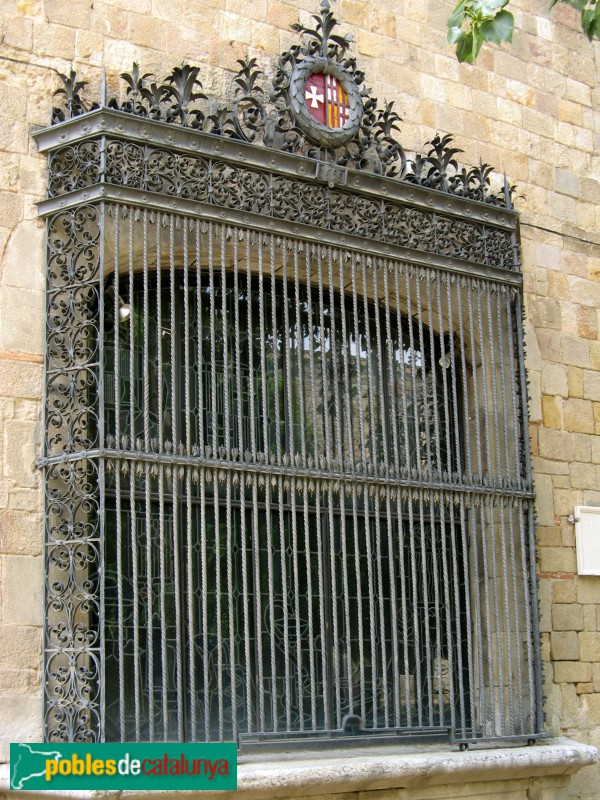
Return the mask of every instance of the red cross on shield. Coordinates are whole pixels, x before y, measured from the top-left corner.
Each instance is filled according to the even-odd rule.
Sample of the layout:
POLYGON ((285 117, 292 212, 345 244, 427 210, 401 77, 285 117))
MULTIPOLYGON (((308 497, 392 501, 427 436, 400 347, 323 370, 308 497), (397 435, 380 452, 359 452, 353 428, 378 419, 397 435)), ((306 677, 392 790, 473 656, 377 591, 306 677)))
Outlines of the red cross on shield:
POLYGON ((348 103, 348 97, 340 82, 333 76, 322 73, 313 73, 305 83, 304 91, 306 107, 315 120, 326 127, 334 129, 343 128, 348 119, 350 109, 348 103))

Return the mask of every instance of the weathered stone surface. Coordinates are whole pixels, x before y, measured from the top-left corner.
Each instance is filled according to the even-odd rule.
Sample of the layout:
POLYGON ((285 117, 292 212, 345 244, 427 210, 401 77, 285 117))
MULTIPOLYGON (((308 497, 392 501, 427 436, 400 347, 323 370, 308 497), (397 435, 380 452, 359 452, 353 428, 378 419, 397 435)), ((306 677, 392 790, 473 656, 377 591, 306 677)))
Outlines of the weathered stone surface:
POLYGON ((21 625, 40 625, 43 620, 42 602, 43 596, 43 566, 41 557, 7 555, 0 557, 3 563, 3 588, 1 602, 2 620, 21 625))
POLYGON ((19 555, 40 555, 43 542, 43 524, 42 515, 25 511, 19 511, 9 509, 0 511, 0 553, 19 555))
POLYGON ((569 432, 546 429, 540 429, 539 434, 539 454, 544 458, 560 461, 573 461, 573 439, 569 432))
POLYGON ((42 387, 43 368, 41 363, 14 360, 10 358, 0 358, 0 393, 6 397, 33 398, 39 403, 41 397, 42 387))
POLYGON ((597 577, 589 576, 579 576, 577 579, 577 602, 584 604, 600 604, 600 581, 597 577))
POLYGON ((584 631, 579 634, 579 643, 580 657, 582 661, 592 662, 596 662, 600 661, 600 632, 592 632, 584 631))
POLYGON ((583 611, 581 604, 572 603, 570 604, 554 604, 552 610, 552 629, 556 631, 579 631, 583 630, 583 611))
POLYGON ((564 403, 563 407, 564 411, 565 429, 568 431, 587 433, 594 433, 594 416, 592 403, 588 400, 573 399, 569 398, 564 403))
POLYGON ((567 682, 565 683, 573 683, 591 681, 592 675, 592 668, 591 664, 578 661, 559 661, 554 666, 554 681, 557 683, 567 682))
POLYGON ((572 580, 555 580, 553 583, 553 599, 555 603, 571 603, 575 602, 577 598, 576 585, 572 580))
POLYGON ((27 487, 34 487, 38 484, 40 476, 35 466, 36 451, 35 430, 35 422, 24 420, 12 420, 5 423, 4 438, 4 472, 6 476, 20 486, 27 487))
POLYGON ((550 526, 554 525, 554 505, 552 479, 550 475, 538 474, 535 478, 537 519, 540 526, 550 526))
POLYGON ((579 661, 579 650, 578 633, 570 631, 568 632, 551 632, 551 650, 553 661, 579 661))
POLYGON ((42 700, 40 694, 28 695, 20 695, 9 693, 0 697, 0 761, 8 761, 9 755, 9 746, 11 741, 26 742, 40 742, 43 738, 42 727, 42 700))
POLYGON ((9 352, 39 354, 43 353, 44 347, 44 297, 42 292, 6 286, 0 288, 0 304, 2 311, 0 318, 0 349, 9 352))
POLYGON ((14 624, 0 624, 0 666, 4 669, 24 669, 35 670, 39 668, 42 642, 42 635, 41 628, 14 624))
POLYGON ((543 393, 549 395, 560 395, 564 397, 568 397, 568 372, 566 367, 559 364, 549 363, 545 363, 542 368, 541 388, 543 393))
POLYGON ((5 249, 0 272, 2 283, 7 286, 29 290, 34 289, 41 292, 44 288, 43 280, 45 255, 44 240, 44 228, 30 220, 25 220, 18 225, 10 237, 5 249))

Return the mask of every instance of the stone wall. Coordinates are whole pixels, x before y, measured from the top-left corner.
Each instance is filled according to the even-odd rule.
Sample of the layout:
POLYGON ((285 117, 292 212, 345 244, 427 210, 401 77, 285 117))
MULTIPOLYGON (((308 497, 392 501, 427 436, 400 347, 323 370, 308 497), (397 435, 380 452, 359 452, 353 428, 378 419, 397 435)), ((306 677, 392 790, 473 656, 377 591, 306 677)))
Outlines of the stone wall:
MULTIPOLYGON (((406 149, 416 149, 437 132, 454 134, 465 164, 487 161, 518 185, 517 207, 521 213, 524 275, 528 316, 527 335, 533 463, 537 490, 541 623, 548 729, 600 745, 600 577, 577 578, 573 526, 568 520, 576 504, 600 505, 600 157, 600 88, 600 45, 588 43, 580 30, 577 11, 561 6, 549 13, 547 0, 510 0, 518 23, 512 46, 484 48, 475 67, 460 66, 445 41, 445 23, 454 0, 339 0, 336 13, 356 38, 356 53, 377 96, 395 101, 404 119, 401 138, 406 149)), ((0 484, 0 760, 7 757, 9 740, 41 738, 40 622, 42 618, 41 509, 40 479, 34 463, 39 447, 43 347, 43 228, 34 206, 45 194, 45 163, 31 139, 32 128, 48 124, 52 93, 57 87, 56 69, 65 73, 74 65, 96 96, 104 64, 111 87, 116 87, 118 74, 137 60, 143 69, 162 77, 184 59, 200 66, 206 90, 213 95, 225 91, 237 59, 250 54, 270 73, 276 55, 293 41, 289 25, 317 10, 319 0, 3 0, 0 6, 2 41, 0 52, 0 484)), ((596 797, 600 772, 591 766, 574 778, 568 790, 573 797, 596 797)))

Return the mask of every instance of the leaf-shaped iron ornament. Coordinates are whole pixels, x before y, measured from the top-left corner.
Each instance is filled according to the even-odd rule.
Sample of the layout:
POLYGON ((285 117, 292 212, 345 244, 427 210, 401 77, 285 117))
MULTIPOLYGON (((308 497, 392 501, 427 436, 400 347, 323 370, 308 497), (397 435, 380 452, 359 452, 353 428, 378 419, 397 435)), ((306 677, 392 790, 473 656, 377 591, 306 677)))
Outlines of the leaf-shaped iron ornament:
POLYGON ((79 81, 75 72, 72 68, 68 76, 62 73, 58 72, 57 73, 63 85, 54 92, 53 97, 61 96, 64 97, 65 108, 52 108, 52 124, 60 122, 80 115, 89 109, 85 106, 80 93, 87 84, 87 81, 79 81))
POLYGON ((200 127, 204 117, 200 110, 190 110, 190 104, 199 99, 207 99, 206 95, 196 89, 201 89, 202 85, 199 79, 199 68, 185 64, 181 67, 176 67, 166 81, 165 99, 171 101, 170 113, 174 119, 179 119, 183 127, 187 127, 192 120, 197 123, 194 127, 200 127))
MULTIPOLYGON (((451 135, 437 135, 410 159, 398 140, 401 118, 391 102, 380 104, 365 84, 365 75, 349 52, 353 37, 336 33, 338 22, 332 11, 330 0, 322 0, 319 13, 313 16, 314 26, 299 24, 291 26, 301 39, 279 56, 273 78, 268 82, 255 57, 238 60, 239 69, 233 79, 233 102, 228 105, 203 93, 199 67, 188 64, 179 66, 161 83, 134 63, 131 71, 120 74, 125 86, 125 99, 101 97, 104 106, 131 114, 301 155, 324 163, 315 173, 330 183, 346 180, 348 167, 365 171, 469 199, 511 209, 514 190, 506 181, 498 189, 492 186, 493 168, 486 164, 471 168, 459 167, 456 156, 463 151, 454 145, 451 135)), ((72 69, 68 76, 59 73, 62 85, 54 94, 63 101, 52 112, 52 123, 58 123, 99 107, 83 103, 82 92, 87 82, 78 79, 72 69)))

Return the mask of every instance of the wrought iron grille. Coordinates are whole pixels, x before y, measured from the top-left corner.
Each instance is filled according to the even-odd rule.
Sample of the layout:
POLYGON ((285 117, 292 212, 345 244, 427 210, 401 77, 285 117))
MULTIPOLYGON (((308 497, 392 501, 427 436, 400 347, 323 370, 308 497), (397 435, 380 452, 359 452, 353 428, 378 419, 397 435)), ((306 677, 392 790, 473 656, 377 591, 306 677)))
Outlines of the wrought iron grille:
POLYGON ((393 137, 399 117, 369 96, 344 37, 331 36, 335 21, 325 0, 315 29, 298 28, 310 41, 283 54, 267 104, 255 62, 242 62, 232 109, 201 110, 198 69, 183 65, 158 87, 135 68, 125 76, 127 101, 102 96, 102 108, 84 105, 76 75, 62 76, 65 108, 53 110, 54 126, 35 134, 40 149, 49 155, 48 199, 39 205, 47 221, 48 266, 44 469, 47 573, 45 645, 46 735, 49 740, 220 740, 275 742, 287 739, 448 735, 456 741, 538 737, 542 731, 533 523, 516 216, 508 184, 492 192, 489 166, 460 170, 449 137, 433 139, 427 154, 409 159, 393 137), (331 132, 303 113, 303 86, 319 67, 341 84, 350 128, 331 132))
POLYGON ((50 219, 46 493, 48 529, 48 733, 51 738, 164 739, 273 739, 294 736, 450 731, 461 740, 537 733, 535 614, 530 582, 532 499, 526 468, 519 295, 516 287, 323 243, 319 244, 192 217, 110 203, 60 213, 50 219))

